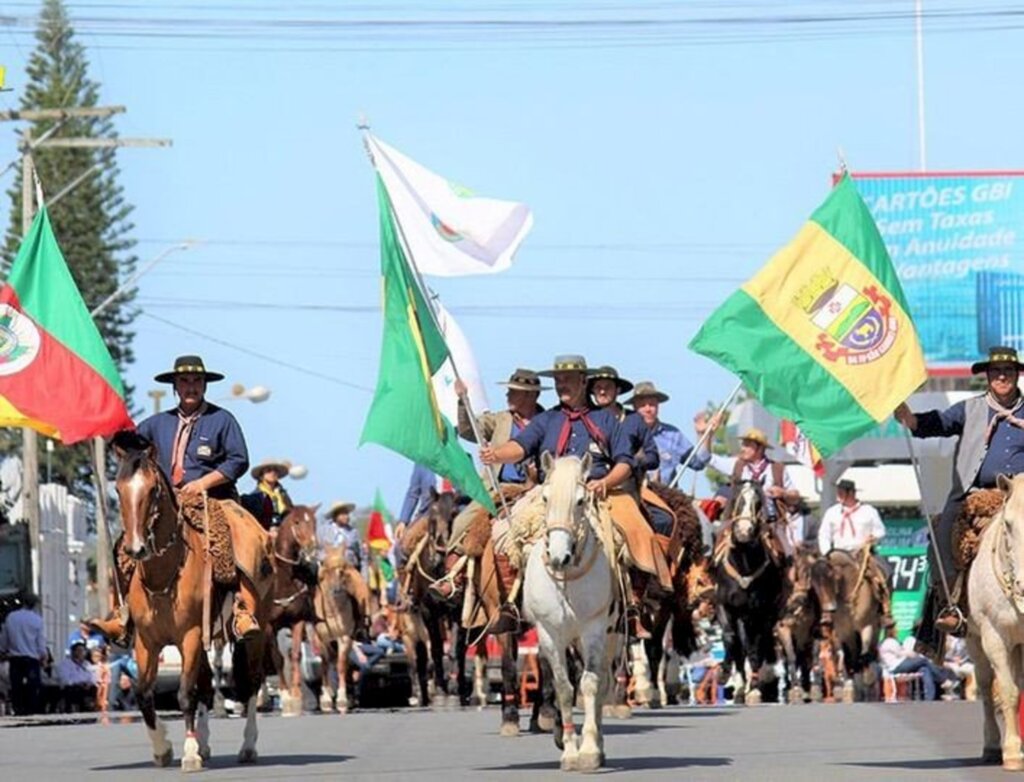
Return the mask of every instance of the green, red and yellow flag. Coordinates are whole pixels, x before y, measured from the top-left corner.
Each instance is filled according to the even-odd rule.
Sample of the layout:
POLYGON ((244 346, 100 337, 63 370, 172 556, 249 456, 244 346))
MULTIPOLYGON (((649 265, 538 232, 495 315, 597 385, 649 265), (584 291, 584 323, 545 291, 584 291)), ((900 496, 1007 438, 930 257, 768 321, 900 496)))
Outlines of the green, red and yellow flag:
POLYGON ((369 548, 376 551, 385 552, 391 547, 391 543, 386 533, 385 522, 389 520, 389 513, 378 488, 375 494, 374 502, 367 525, 366 536, 366 541, 369 548))
POLYGON ((768 410, 796 423, 826 457, 883 421, 926 380, 925 364, 918 337, 898 278, 875 223, 849 175, 845 175, 795 238, 712 314, 689 344, 691 349, 710 358, 740 377, 768 410))
POLYGON ((69 271, 52 230, 45 206, 41 207, 23 241, 5 285, 0 290, 0 426, 28 427, 69 444, 95 436, 108 436, 134 426, 126 406, 122 382, 115 365, 69 271))

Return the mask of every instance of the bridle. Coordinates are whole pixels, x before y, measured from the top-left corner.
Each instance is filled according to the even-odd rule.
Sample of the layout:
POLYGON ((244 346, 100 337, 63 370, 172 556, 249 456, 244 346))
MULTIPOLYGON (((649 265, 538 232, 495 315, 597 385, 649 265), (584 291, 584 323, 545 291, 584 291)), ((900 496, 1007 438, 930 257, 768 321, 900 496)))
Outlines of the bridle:
POLYGON ((576 488, 583 490, 583 501, 574 504, 574 511, 566 515, 566 519, 553 520, 548 513, 545 517, 545 537, 546 543, 543 553, 543 562, 548 573, 556 581, 565 582, 574 581, 586 575, 595 563, 599 547, 587 516, 586 509, 595 506, 596 497, 586 489, 586 481, 581 478, 576 484, 576 488), (566 532, 572 541, 572 556, 568 565, 560 570, 556 570, 551 566, 549 552, 550 534, 554 531, 566 532), (592 544, 585 562, 581 562, 589 540, 592 544))

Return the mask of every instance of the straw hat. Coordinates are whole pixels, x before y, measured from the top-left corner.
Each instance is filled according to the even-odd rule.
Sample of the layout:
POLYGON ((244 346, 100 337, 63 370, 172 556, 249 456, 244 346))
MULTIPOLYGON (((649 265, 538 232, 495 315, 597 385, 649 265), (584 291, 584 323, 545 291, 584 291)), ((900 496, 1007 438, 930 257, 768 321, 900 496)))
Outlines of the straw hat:
POLYGON ((761 429, 755 428, 750 428, 739 438, 741 442, 748 441, 757 443, 768 449, 772 447, 769 443, 766 435, 761 429))
POLYGON ((530 392, 539 392, 545 390, 549 390, 550 386, 542 386, 538 373, 528 369, 517 368, 510 376, 508 381, 500 381, 497 384, 513 390, 518 390, 530 392))
POLYGON ((324 518, 332 520, 340 513, 351 513, 351 511, 355 509, 356 505, 355 503, 346 501, 335 501, 329 508, 324 515, 324 518))
POLYGON ((260 462, 250 470, 250 474, 253 479, 259 481, 265 471, 272 469, 277 473, 279 478, 287 477, 290 469, 290 464, 282 460, 265 460, 260 462))
POLYGON ((669 401, 669 396, 665 393, 658 390, 652 381, 640 381, 635 385, 633 396, 625 403, 636 407, 638 399, 650 397, 655 398, 657 402, 662 403, 669 401))

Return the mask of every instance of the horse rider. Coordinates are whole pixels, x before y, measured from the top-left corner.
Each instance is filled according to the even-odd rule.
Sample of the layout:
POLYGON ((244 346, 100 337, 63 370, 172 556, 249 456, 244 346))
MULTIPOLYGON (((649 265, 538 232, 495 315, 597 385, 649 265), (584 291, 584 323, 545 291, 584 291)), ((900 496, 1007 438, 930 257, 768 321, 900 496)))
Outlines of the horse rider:
MULTIPOLYGON (((257 539, 264 534, 258 522, 238 505, 236 481, 244 475, 249 465, 247 448, 241 427, 230 412, 207 401, 205 395, 208 384, 225 379, 223 374, 207 370, 200 356, 187 355, 176 358, 172 370, 154 376, 156 382, 172 385, 179 402, 176 408, 150 416, 138 425, 138 433, 150 441, 156 449, 156 460, 181 499, 205 493, 210 501, 236 506, 238 513, 224 513, 230 527, 236 562, 242 563, 241 542, 246 549, 261 550, 264 544, 257 539)), ((235 596, 233 629, 235 637, 240 639, 258 634, 260 629, 254 613, 259 603, 259 594, 252 575, 238 564, 239 586, 235 596)), ((112 619, 92 623, 109 638, 125 639, 129 631, 128 623, 121 620, 119 611, 112 619)), ((115 557, 117 577, 125 595, 134 569, 125 571, 126 557, 115 557)))
MULTIPOLYGON (((658 599, 672 592, 670 571, 661 549, 640 509, 634 480, 635 458, 622 428, 614 415, 607 410, 593 409, 587 401, 587 363, 581 355, 556 356, 553 368, 537 373, 544 377, 553 377, 560 406, 537 415, 523 431, 501 446, 481 445, 480 458, 484 464, 516 464, 529 457, 538 465, 542 453, 547 452, 556 458, 567 455, 582 457, 589 452, 593 461, 586 489, 599 500, 607 500, 612 519, 627 540, 631 557, 638 567, 648 574, 647 584, 649 597, 658 599)), ((507 557, 497 554, 499 575, 509 589, 517 577, 507 557)), ((515 629, 518 618, 513 606, 505 604, 498 620, 502 628, 515 629)), ((508 526, 508 520, 502 519, 494 523, 492 535, 500 537, 508 526)))
POLYGON ((401 539, 407 526, 428 512, 432 498, 432 490, 436 491, 438 483, 438 476, 426 466, 415 464, 403 504, 400 512, 395 534, 397 539, 401 539))
MULTIPOLYGON (((659 419, 660 404, 668 402, 670 398, 667 394, 657 389, 654 383, 649 381, 642 381, 637 384, 632 397, 625 403, 631 405, 650 430, 658 451, 660 463, 658 468, 649 470, 649 479, 667 485, 671 484, 677 471, 689 457, 694 447, 687 437, 675 426, 659 419)), ((695 471, 703 470, 707 463, 706 455, 699 450, 690 460, 689 467, 695 471)))
POLYGON ((358 531, 351 526, 351 512, 356 508, 355 503, 344 501, 335 501, 323 516, 329 523, 321 528, 320 541, 322 548, 335 547, 343 549, 346 561, 357 570, 361 572, 363 563, 362 544, 358 531))
POLYGON ((279 526, 294 504, 288 492, 280 482, 282 478, 289 474, 289 465, 282 461, 265 460, 253 467, 250 474, 257 483, 256 494, 262 495, 269 503, 271 522, 271 526, 275 527, 279 526))
MULTIPOLYGON (((818 536, 819 551, 826 557, 831 550, 840 550, 855 555, 866 547, 869 551, 866 574, 882 607, 882 626, 887 627, 893 624, 891 613, 890 575, 886 566, 874 552, 874 545, 885 536, 886 530, 878 511, 871 505, 858 500, 855 481, 843 479, 836 483, 838 501, 823 514, 818 536)), ((824 611, 823 621, 830 621, 830 612, 824 611)))
MULTIPOLYGON (((952 487, 937 525, 931 554, 941 562, 948 578, 957 571, 953 553, 960 542, 952 539, 954 526, 967 494, 978 490, 995 488, 997 475, 1013 476, 1024 471, 1024 401, 1018 385, 1021 363, 1015 348, 1001 346, 990 348, 987 359, 972 364, 972 374, 984 374, 987 382, 985 393, 957 403, 943 411, 912 412, 906 403, 900 404, 893 416, 917 438, 959 437, 954 453, 952 487)), ((962 608, 966 603, 958 593, 966 590, 959 575, 946 605, 939 611, 941 576, 933 558, 929 591, 917 640, 934 651, 940 648, 935 630, 959 636, 966 631, 962 608)))
MULTIPOLYGON (((502 445, 523 431, 536 416, 545 409, 537 402, 541 392, 550 388, 542 385, 538 374, 528 369, 518 368, 510 375, 509 380, 497 383, 506 387, 507 409, 499 412, 485 411, 476 416, 477 429, 484 441, 494 447, 502 445)), ((473 500, 454 519, 447 547, 445 571, 449 576, 433 585, 433 591, 447 600, 457 594, 465 580, 458 565, 464 553, 462 542, 472 521, 480 512, 481 505, 473 500)), ((536 483, 536 471, 533 465, 525 461, 517 464, 504 464, 497 473, 498 488, 504 493, 507 487, 521 488, 536 483)), ((458 431, 461 437, 471 442, 478 442, 465 402, 467 388, 461 379, 454 381, 458 401, 458 431)))
MULTIPOLYGON (((735 458, 711 453, 707 444, 703 445, 701 456, 711 468, 730 476, 734 495, 738 484, 744 481, 752 481, 760 485, 765 496, 771 500, 765 504, 766 514, 772 522, 786 519, 786 502, 797 503, 800 497, 784 464, 768 458, 767 452, 771 447, 764 432, 756 428, 750 428, 741 436, 739 453, 735 458)), ((719 415, 710 419, 698 414, 695 424, 698 435, 703 436, 706 427, 716 428, 722 423, 719 415)))

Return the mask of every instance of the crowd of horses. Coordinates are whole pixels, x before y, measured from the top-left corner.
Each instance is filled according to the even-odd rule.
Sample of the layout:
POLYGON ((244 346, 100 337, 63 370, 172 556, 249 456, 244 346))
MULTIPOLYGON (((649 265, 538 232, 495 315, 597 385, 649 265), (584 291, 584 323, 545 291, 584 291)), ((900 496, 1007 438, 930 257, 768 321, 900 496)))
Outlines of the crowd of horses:
MULTIPOLYGON (((698 508, 680 491, 665 497, 677 517, 676 531, 666 545, 676 593, 655 607, 651 638, 645 642, 649 671, 659 671, 666 634, 682 657, 694 650, 696 612, 710 600, 723 633, 726 670, 731 674, 738 702, 757 703, 770 686, 779 648, 784 653, 791 701, 809 699, 809 677, 823 643, 832 656, 831 670, 849 700, 857 681, 869 688, 882 608, 864 574, 867 554, 798 552, 790 558, 781 556, 759 484, 740 484, 712 552, 704 551, 698 508)), ((587 458, 544 459, 544 524, 526 553, 521 593, 524 619, 536 627, 542 660, 540 693, 530 727, 553 731, 563 770, 593 770, 604 764, 602 721, 605 711, 618 715, 625 709, 629 676, 629 626, 624 613, 629 578, 620 545, 598 501, 586 491, 587 458), (581 703, 584 721, 577 731, 572 708, 581 703)), ((125 530, 149 545, 126 599, 136 627, 135 651, 139 667, 138 699, 158 766, 170 764, 174 752, 152 701, 160 648, 178 645, 183 659, 179 698, 185 725, 182 770, 197 770, 209 756, 209 717, 215 690, 206 648, 210 641, 210 587, 215 607, 228 606, 227 589, 211 586, 202 533, 183 523, 170 486, 147 450, 119 449, 118 492, 131 485, 144 502, 121 503, 125 530)), ((348 709, 349 651, 370 606, 353 586, 352 569, 341 551, 318 552, 315 507, 297 506, 287 514, 273 539, 273 584, 257 613, 264 633, 233 644, 233 686, 247 716, 239 762, 256 760, 256 698, 268 669, 278 672, 286 714, 301 710, 299 650, 306 627, 312 627, 332 664, 324 667, 324 705, 348 709), (291 665, 286 667, 276 641, 280 629, 291 630, 291 665), (332 687, 330 668, 336 669, 337 692, 332 687)), ((466 668, 467 651, 480 645, 480 628, 464 628, 462 607, 437 597, 429 587, 444 576, 444 554, 455 510, 452 494, 440 494, 404 535, 406 559, 399 573, 401 634, 414 664, 421 705, 430 704, 431 692, 448 692, 467 705, 475 688, 466 668), (444 653, 448 638, 456 664, 453 680, 445 676, 444 653)), ((996 590, 991 612, 996 630, 977 629, 969 642, 992 659, 996 633, 1008 651, 991 665, 979 657, 978 678, 983 698, 995 666, 1003 707, 1016 703, 1023 633, 998 600, 1007 590, 996 590)), ((519 715, 516 635, 497 636, 502 653, 502 735, 518 734, 519 715)), ((1004 550, 993 551, 1011 577, 1009 605, 1018 620, 1016 601, 1024 602, 1024 567, 1013 569, 1004 563, 1024 561, 1024 535, 1005 520, 1000 526, 1004 550)), ((986 702, 985 753, 999 752, 991 697, 986 702)), ((1002 758, 1020 757, 1020 736, 1007 726, 1002 758)), ((974 568, 971 589, 986 591, 974 568)))

